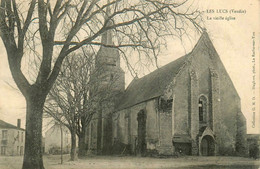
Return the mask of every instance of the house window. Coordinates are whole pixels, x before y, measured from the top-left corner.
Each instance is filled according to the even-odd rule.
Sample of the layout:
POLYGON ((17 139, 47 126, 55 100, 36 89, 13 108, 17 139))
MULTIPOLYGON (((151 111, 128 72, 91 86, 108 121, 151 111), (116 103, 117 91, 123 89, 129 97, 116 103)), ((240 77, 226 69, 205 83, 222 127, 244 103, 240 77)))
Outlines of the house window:
POLYGON ((21 134, 21 142, 23 142, 23 131, 21 134))
POLYGON ((6 146, 1 146, 1 155, 6 155, 6 146))
POLYGON ((19 146, 17 146, 17 155, 19 155, 19 150, 20 152, 19 146))
POLYGON ((20 155, 23 155, 23 146, 21 146, 20 149, 20 155))
POLYGON ((18 130, 17 140, 19 143, 20 134, 18 130))
POLYGON ((7 140, 7 130, 2 130, 2 140, 7 140))
POLYGON ((198 108, 199 106, 199 122, 206 122, 207 110, 207 98, 205 96, 201 96, 199 99, 198 108))

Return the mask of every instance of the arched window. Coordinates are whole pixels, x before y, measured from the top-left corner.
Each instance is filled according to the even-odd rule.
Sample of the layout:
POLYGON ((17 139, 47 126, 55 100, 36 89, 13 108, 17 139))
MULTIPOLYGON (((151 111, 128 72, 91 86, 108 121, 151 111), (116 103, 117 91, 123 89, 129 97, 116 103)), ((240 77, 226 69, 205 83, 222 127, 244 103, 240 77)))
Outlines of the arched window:
POLYGON ((207 110, 207 98, 205 96, 201 96, 199 99, 198 108, 199 106, 199 122, 206 122, 207 110))

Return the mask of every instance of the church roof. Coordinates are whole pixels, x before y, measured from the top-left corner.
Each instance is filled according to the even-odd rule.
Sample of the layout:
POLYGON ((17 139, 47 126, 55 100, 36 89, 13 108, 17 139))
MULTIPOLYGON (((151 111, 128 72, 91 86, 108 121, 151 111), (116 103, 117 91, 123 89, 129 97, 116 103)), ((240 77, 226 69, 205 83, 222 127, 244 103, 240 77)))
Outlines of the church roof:
POLYGON ((6 122, 2 120, 0 120, 0 128, 5 129, 12 129, 23 130, 25 129, 19 128, 16 126, 6 122))
POLYGON ((138 79, 134 79, 127 88, 123 94, 120 100, 119 104, 117 104, 116 109, 119 110, 135 105, 142 102, 162 95, 169 84, 171 79, 173 79, 177 73, 180 68, 184 63, 189 54, 188 54, 162 67, 157 69, 149 74, 143 77, 138 79))
POLYGON ((120 110, 130 107, 143 102, 160 96, 163 95, 167 87, 179 71, 181 67, 182 67, 186 60, 197 47, 203 45, 208 44, 210 40, 206 31, 204 31, 197 43, 193 49, 190 53, 179 58, 159 68, 147 75, 143 77, 138 79, 134 79, 129 85, 120 98, 118 102, 115 107, 117 111, 120 110))

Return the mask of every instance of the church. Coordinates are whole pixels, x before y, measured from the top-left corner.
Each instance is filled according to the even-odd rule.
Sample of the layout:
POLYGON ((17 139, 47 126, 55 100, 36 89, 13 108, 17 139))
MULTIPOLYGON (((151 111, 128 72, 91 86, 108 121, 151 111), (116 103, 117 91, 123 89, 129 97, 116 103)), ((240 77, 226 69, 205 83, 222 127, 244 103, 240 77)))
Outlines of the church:
POLYGON ((242 155, 247 153, 246 142, 246 119, 241 111, 240 98, 231 79, 226 70, 209 37, 208 33, 205 30, 191 52, 166 65, 161 67, 141 78, 135 78, 125 90, 125 75, 120 66, 120 58, 118 49, 104 46, 113 45, 112 36, 112 32, 107 32, 102 35, 102 41, 105 45, 101 47, 96 57, 96 66, 100 70, 96 70, 91 79, 100 79, 95 81, 95 90, 92 91, 92 97, 103 98, 95 103, 97 111, 87 129, 87 137, 88 151, 93 153, 102 154, 109 154, 113 153, 138 155, 145 156, 150 154, 169 155, 183 154, 184 155, 206 156, 225 155, 242 155), (104 91, 112 97, 105 99, 104 92, 97 91, 104 91), (113 93, 113 97, 109 94, 113 93))

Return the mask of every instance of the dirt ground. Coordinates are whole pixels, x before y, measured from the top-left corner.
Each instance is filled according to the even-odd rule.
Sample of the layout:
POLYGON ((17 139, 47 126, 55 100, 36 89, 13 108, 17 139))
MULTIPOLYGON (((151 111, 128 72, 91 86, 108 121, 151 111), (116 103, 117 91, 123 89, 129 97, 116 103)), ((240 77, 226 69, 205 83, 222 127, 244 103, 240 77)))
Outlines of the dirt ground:
MULTIPOLYGON (((153 169, 169 169, 173 168, 184 169, 235 169, 260 169, 260 160, 255 160, 247 158, 237 157, 219 157, 221 156, 213 157, 198 157, 190 156, 175 158, 164 158, 142 157, 136 157, 128 156, 122 157, 98 156, 88 157, 85 159, 79 159, 76 161, 69 161, 69 156, 64 154, 64 160, 63 164, 60 164, 60 155, 45 155, 44 158, 44 165, 46 169, 100 169, 104 168, 115 169, 153 169)), ((22 157, 16 156, 13 157, 9 156, 4 157, 0 155, 0 169, 20 169, 22 165, 22 157)))

